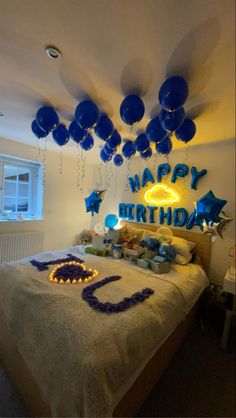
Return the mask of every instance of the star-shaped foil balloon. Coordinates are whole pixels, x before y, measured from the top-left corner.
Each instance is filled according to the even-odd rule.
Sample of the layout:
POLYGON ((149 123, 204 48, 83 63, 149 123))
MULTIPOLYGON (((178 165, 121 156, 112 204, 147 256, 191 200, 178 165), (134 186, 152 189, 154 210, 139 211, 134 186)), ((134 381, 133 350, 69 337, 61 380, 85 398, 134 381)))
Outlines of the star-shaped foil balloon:
POLYGON ((209 234, 213 236, 220 236, 223 240, 223 233, 227 224, 228 223, 234 219, 224 215, 226 214, 222 211, 220 214, 220 218, 219 222, 212 222, 212 221, 207 224, 207 223, 204 219, 203 224, 203 230, 204 234, 209 234))
POLYGON ((85 198, 86 212, 92 212, 92 217, 96 212, 97 214, 99 213, 100 205, 103 200, 104 196, 104 189, 103 191, 97 190, 93 190, 88 197, 85 198))
POLYGON ((226 200, 218 199, 211 190, 208 193, 196 202, 196 219, 200 221, 204 221, 204 219, 208 225, 210 221, 211 222, 215 222, 216 223, 220 221, 220 216, 219 216, 222 209, 227 202, 226 200))

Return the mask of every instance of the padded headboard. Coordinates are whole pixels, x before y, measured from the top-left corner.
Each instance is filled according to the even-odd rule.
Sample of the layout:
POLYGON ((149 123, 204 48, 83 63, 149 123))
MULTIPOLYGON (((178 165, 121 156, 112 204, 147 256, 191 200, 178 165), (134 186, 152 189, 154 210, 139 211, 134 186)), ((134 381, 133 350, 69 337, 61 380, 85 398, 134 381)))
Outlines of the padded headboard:
MULTIPOLYGON (((185 229, 173 228, 168 226, 172 231, 174 236, 183 238, 190 241, 196 243, 196 247, 195 251, 199 256, 202 262, 202 266, 206 273, 210 272, 209 271, 210 261, 211 256, 212 246, 211 236, 206 234, 191 232, 185 229)), ((144 224, 126 221, 122 221, 122 226, 127 225, 132 226, 136 228, 148 230, 155 232, 161 225, 144 224)))

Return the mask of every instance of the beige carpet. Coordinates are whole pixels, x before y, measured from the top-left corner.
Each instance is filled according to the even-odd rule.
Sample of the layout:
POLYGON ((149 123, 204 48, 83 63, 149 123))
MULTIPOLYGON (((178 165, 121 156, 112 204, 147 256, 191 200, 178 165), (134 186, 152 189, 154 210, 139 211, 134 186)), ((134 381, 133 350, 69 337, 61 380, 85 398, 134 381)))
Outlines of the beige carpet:
MULTIPOLYGON (((235 399, 236 393, 235 389, 236 379, 236 361, 235 356, 236 352, 235 341, 232 331, 229 347, 226 351, 222 351, 220 347, 220 334, 212 330, 202 333, 199 325, 196 325, 191 332, 182 345, 171 364, 139 412, 138 417, 236 417, 236 412, 235 399)), ((22 401, 13 388, 7 377, 0 367, 0 417, 25 417, 29 415, 22 401)))

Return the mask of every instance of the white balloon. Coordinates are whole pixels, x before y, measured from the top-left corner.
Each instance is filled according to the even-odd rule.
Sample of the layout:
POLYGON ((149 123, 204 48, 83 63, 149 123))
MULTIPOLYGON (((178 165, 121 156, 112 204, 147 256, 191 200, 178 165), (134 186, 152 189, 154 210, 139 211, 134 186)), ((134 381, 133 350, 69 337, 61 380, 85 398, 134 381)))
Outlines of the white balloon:
POLYGON ((103 224, 104 223, 97 223, 96 225, 95 223, 94 229, 95 233, 99 235, 104 235, 106 231, 106 229, 103 224))
POLYGON ((159 241, 162 242, 171 243, 173 235, 173 233, 170 228, 163 226, 164 227, 160 227, 157 231, 157 236, 159 241))

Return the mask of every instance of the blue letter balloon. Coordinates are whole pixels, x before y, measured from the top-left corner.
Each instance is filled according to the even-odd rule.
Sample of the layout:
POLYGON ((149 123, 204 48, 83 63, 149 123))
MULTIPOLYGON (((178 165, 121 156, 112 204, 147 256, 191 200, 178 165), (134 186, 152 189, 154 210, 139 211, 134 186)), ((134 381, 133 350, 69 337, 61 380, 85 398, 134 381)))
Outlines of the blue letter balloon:
POLYGON ((97 124, 99 117, 99 110, 97 106, 90 100, 85 100, 81 102, 80 102, 77 107, 75 113, 75 119, 82 129, 88 129, 92 128, 97 124))
POLYGON ((144 104, 140 97, 136 95, 128 95, 122 102, 120 108, 120 115, 124 123, 131 125, 138 122, 143 118, 145 110, 144 104))
POLYGON ((88 151, 92 148, 94 144, 94 140, 92 136, 88 133, 86 137, 80 142, 80 145, 83 150, 88 151))
POLYGON ((77 143, 78 143, 84 139, 85 139, 86 135, 87 135, 87 131, 81 128, 75 120, 74 121, 73 120, 69 126, 69 132, 72 139, 77 143))
POLYGON ((187 118, 186 118, 180 128, 176 130, 175 134, 177 139, 186 143, 190 141, 194 136, 196 132, 196 126, 194 122, 191 119, 187 118))
POLYGON ((110 214, 106 216, 105 221, 104 223, 106 228, 113 228, 117 225, 118 221, 118 219, 117 215, 113 214, 110 214))
POLYGON ((100 138, 106 141, 109 137, 110 138, 114 131, 113 123, 112 122, 108 117, 106 114, 102 114, 97 124, 94 129, 96 135, 100 138))
POLYGON ((57 114, 53 108, 54 107, 46 106, 39 109, 36 114, 36 120, 38 124, 41 129, 47 132, 49 132, 53 130, 57 127, 59 123, 59 119, 57 114))
POLYGON ((174 76, 169 78, 168 78, 162 85, 159 91, 159 100, 161 105, 166 109, 170 111, 172 111, 176 110, 182 106, 187 98, 188 94, 188 86, 186 82, 182 77, 178 76, 174 76))
POLYGON ((59 146, 63 146, 64 145, 68 142, 70 137, 69 132, 65 126, 66 125, 60 124, 59 124, 57 128, 54 130, 52 135, 54 140, 59 146))
POLYGON ((167 137, 168 133, 162 127, 160 123, 159 116, 157 116, 149 122, 146 128, 146 132, 147 138, 151 141, 156 143, 160 143, 163 139, 167 137))
POLYGON ((40 139, 41 138, 43 138, 47 136, 48 134, 49 133, 45 131, 40 128, 36 120, 34 120, 31 125, 31 129, 35 136, 40 139))
POLYGON ((115 156, 113 160, 114 164, 118 167, 122 165, 124 160, 123 159, 122 155, 118 154, 116 155, 115 156))
POLYGON ((172 148, 172 143, 170 138, 168 137, 161 142, 162 143, 156 144, 156 151, 160 154, 165 156, 169 154, 171 152, 172 148))
POLYGON ((169 132, 173 132, 181 126, 184 121, 185 117, 185 112, 183 107, 182 107, 177 110, 172 112, 171 112, 165 109, 162 109, 159 115, 160 123, 163 129, 169 132))

